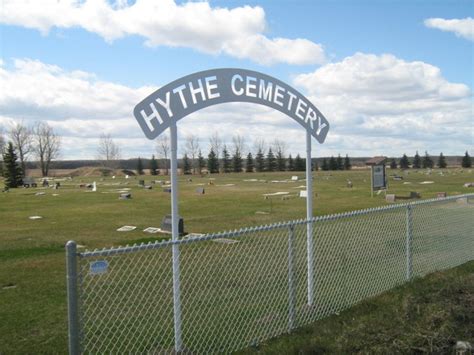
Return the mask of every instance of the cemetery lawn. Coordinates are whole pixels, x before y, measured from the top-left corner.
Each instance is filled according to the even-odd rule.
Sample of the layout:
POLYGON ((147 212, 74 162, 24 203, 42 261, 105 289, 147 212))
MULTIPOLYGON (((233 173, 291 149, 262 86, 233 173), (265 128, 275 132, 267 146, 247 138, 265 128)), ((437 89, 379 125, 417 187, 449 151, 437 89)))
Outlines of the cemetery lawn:
POLYGON ((347 310, 297 330, 289 334, 269 341, 256 348, 246 349, 238 354, 350 354, 354 353, 367 354, 454 354, 454 347, 457 341, 469 341, 472 345, 474 338, 474 315, 472 311, 474 307, 474 260, 448 271, 434 273, 422 279, 418 279, 372 299, 367 300, 347 310))
MULTIPOLYGON (((14 189, 0 195, 0 353, 65 353, 67 348, 67 325, 64 244, 71 239, 87 249, 145 242, 168 238, 167 235, 148 234, 142 231, 147 227, 160 227, 162 217, 170 212, 170 194, 163 191, 159 184, 154 184, 151 191, 138 186, 138 180, 143 178, 148 186, 152 180, 167 181, 165 176, 128 178, 76 177, 72 180, 60 180, 61 188, 57 190, 40 188, 14 189), (78 185, 97 181, 98 192, 89 192, 78 185), (130 189, 132 200, 118 200, 119 190, 130 189), (116 229, 124 225, 138 226, 135 231, 117 233, 116 229), (44 217, 37 220, 29 220, 34 215, 44 217), (44 191, 44 196, 35 194, 44 191)), ((185 231, 189 233, 208 233, 295 219, 305 218, 306 199, 297 197, 305 181, 287 182, 293 174, 304 180, 304 173, 285 172, 217 175, 211 177, 179 176, 180 215, 184 218, 185 231), (265 200, 263 194, 288 191, 292 197, 283 201, 280 196, 265 200), (205 195, 196 194, 197 187, 204 187, 205 195)), ((386 205, 383 193, 370 198, 370 176, 368 170, 335 172, 314 172, 314 215, 323 215, 386 205), (353 188, 347 188, 347 180, 352 180, 353 188)), ((388 169, 388 174, 394 173, 404 177, 403 181, 389 180, 389 193, 407 197, 410 191, 418 191, 424 199, 436 197, 436 192, 447 192, 448 196, 472 192, 472 189, 462 187, 465 182, 474 182, 473 170, 451 169, 435 170, 428 176, 425 171, 409 171, 409 175, 388 169), (419 184, 425 181, 434 181, 430 184, 419 184)), ((473 269, 471 262, 467 268, 470 274, 471 290, 473 269)), ((365 318, 361 316, 360 323, 354 323, 364 329, 365 318)))

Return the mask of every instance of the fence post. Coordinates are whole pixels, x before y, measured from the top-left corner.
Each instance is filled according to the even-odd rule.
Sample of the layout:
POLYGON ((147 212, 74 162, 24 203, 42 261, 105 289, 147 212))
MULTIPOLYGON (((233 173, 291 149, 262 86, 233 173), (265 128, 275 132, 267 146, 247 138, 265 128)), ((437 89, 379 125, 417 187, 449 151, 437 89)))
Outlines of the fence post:
POLYGON ((413 268, 412 262, 413 264, 412 255, 412 241, 413 235, 412 237, 413 232, 412 219, 412 207, 411 205, 407 205, 406 216, 406 280, 408 280, 409 281, 412 277, 412 266, 413 268))
POLYGON ((312 188, 313 184, 312 179, 312 169, 311 146, 311 135, 309 131, 307 131, 306 138, 306 187, 307 193, 306 202, 307 210, 306 208, 307 216, 307 263, 307 301, 309 306, 313 305, 314 266, 313 243, 313 228, 311 221, 313 217, 313 206, 312 202, 313 198, 312 188))
POLYGON ((66 255, 67 277, 67 295, 68 317, 68 346, 70 355, 77 355, 80 353, 79 348, 79 332, 78 309, 77 279, 77 246, 75 241, 68 241, 66 245, 66 255))
POLYGON ((290 225, 288 233, 288 298, 289 302, 288 325, 288 332, 295 328, 295 320, 296 316, 295 305, 295 291, 294 268, 294 225, 290 225))

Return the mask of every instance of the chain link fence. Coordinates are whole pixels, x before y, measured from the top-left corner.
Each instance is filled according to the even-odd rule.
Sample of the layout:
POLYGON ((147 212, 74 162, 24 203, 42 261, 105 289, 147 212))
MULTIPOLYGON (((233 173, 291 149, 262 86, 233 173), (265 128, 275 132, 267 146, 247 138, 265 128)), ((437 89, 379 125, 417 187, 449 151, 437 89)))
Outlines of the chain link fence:
POLYGON ((68 243, 68 281, 70 320, 70 353, 126 353, 168 354, 178 351, 185 353, 227 353, 250 346, 318 320, 417 277, 439 270, 453 267, 474 259, 474 194, 443 198, 314 218, 310 221, 301 220, 208 235, 201 237, 99 250, 77 253, 73 242, 68 243), (173 275, 172 257, 174 247, 179 253, 179 275, 173 275), (173 277, 179 277, 179 297, 174 297, 173 277), (312 243, 308 244, 307 223, 312 223, 312 243), (308 302, 308 292, 313 294, 313 303, 308 302), (310 266, 315 275, 307 275, 310 266), (314 247, 308 254, 307 244, 314 247))

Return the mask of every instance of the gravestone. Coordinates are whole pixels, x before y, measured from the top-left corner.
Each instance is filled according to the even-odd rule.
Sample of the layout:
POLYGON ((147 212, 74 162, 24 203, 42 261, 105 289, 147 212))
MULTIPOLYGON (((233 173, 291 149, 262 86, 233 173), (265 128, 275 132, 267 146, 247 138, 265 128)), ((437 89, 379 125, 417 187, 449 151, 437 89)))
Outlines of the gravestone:
POLYGON ((417 192, 411 191, 410 193, 410 197, 411 199, 416 198, 421 198, 421 194, 417 192))
POLYGON ((403 177, 401 176, 395 175, 394 177, 393 175, 393 180, 398 181, 404 180, 403 179, 403 177))
POLYGON ((170 187, 166 187, 165 189, 164 187, 162 191, 164 192, 171 193, 171 188, 170 187))
POLYGON ((203 187, 199 187, 196 189, 196 193, 199 194, 205 194, 205 189, 203 187))
POLYGON ((144 189, 151 190, 152 190, 152 186, 150 185, 146 185, 145 184, 144 189))
POLYGON ((30 177, 25 177, 23 180, 23 186, 26 188, 33 187, 37 187, 37 183, 36 183, 34 178, 30 177))
POLYGON ((43 178, 42 186, 45 187, 49 187, 49 185, 48 180, 44 179, 43 178))
POLYGON ((396 197, 395 194, 387 194, 385 197, 386 202, 394 202, 396 201, 396 197))
POLYGON ((348 188, 352 188, 353 186, 353 184, 351 180, 347 180, 347 186, 348 188))
POLYGON ((131 193, 122 193, 121 195, 120 193, 119 199, 124 200, 131 199, 131 193))
MULTIPOLYGON (((171 232, 172 230, 172 216, 170 215, 165 215, 162 221, 161 225, 161 229, 165 231, 171 232)), ((184 235, 184 222, 182 217, 178 216, 178 233, 180 236, 184 235)))
POLYGON ((437 194, 437 198, 445 198, 447 197, 447 193, 445 192, 438 192, 437 194))

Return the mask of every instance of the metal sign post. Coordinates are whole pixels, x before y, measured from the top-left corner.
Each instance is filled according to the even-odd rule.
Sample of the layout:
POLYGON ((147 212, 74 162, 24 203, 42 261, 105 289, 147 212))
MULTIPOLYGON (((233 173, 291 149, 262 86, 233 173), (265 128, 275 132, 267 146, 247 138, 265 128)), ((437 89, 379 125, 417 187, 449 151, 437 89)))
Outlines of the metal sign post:
POLYGON ((312 201, 313 197, 312 188, 312 167, 311 140, 311 134, 307 130, 306 137, 306 185, 307 193, 306 202, 307 210, 306 208, 307 226, 307 297, 308 305, 311 306, 313 305, 313 294, 314 272, 313 238, 312 229, 312 224, 310 221, 313 217, 313 208, 312 201))
MULTIPOLYGON (((178 191, 177 172, 178 168, 177 151, 177 127, 175 122, 170 125, 171 157, 171 198, 172 220, 172 240, 177 241, 179 236, 178 225, 178 191)), ((174 320, 175 340, 175 350, 177 354, 181 351, 182 345, 181 313, 180 290, 179 245, 174 244, 172 248, 173 289, 174 320)))

